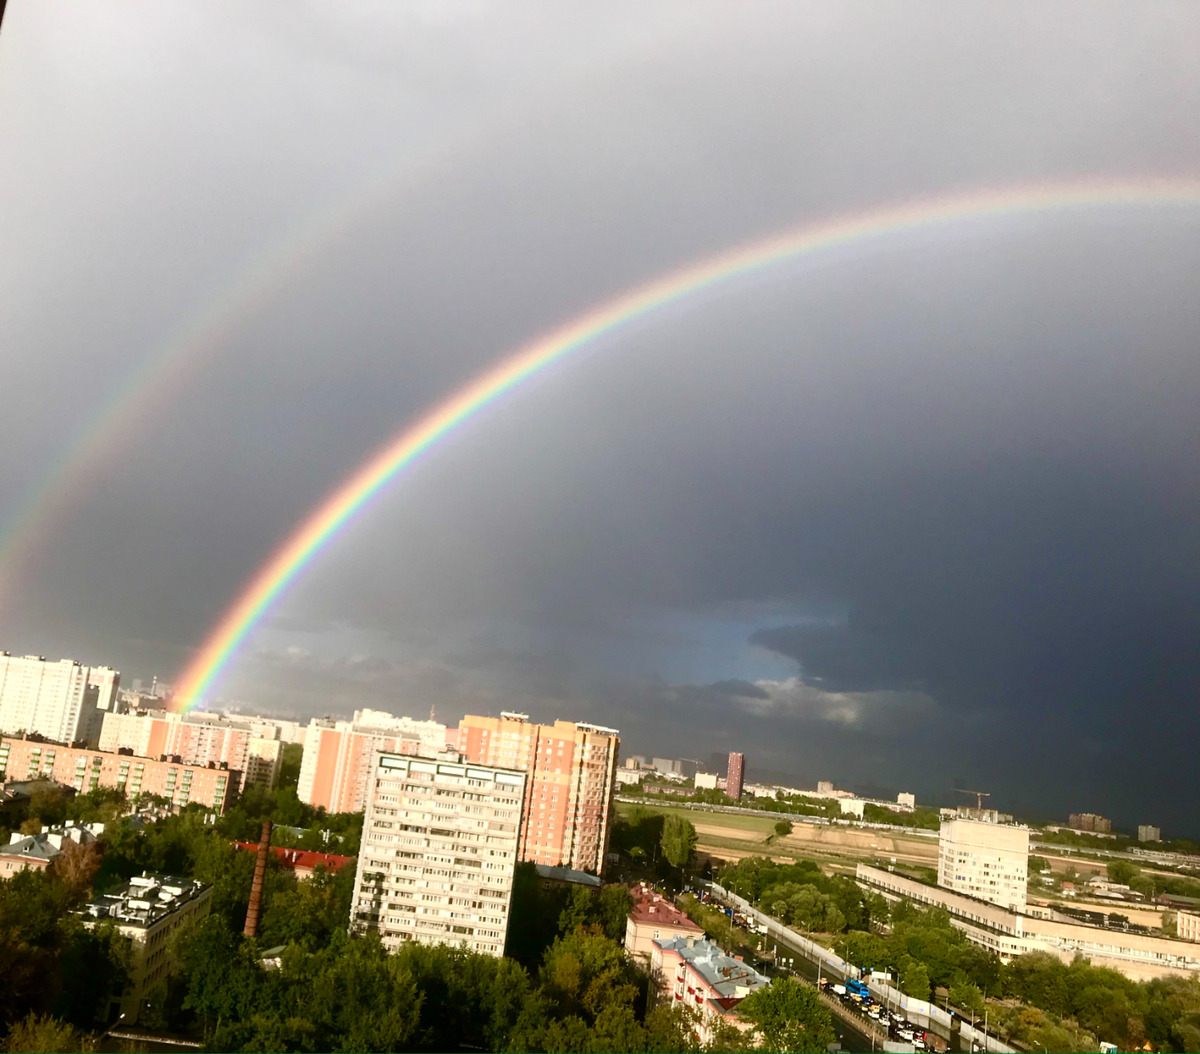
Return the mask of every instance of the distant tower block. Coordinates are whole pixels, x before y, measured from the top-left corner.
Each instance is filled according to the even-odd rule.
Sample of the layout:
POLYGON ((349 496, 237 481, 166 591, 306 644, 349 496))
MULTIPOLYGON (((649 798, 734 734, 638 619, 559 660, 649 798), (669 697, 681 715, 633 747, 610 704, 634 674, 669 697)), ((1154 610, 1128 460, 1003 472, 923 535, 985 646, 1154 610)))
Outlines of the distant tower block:
POLYGON ((745 761, 743 752, 730 752, 728 759, 728 770, 726 786, 726 793, 729 798, 736 800, 740 799, 743 790, 745 761))

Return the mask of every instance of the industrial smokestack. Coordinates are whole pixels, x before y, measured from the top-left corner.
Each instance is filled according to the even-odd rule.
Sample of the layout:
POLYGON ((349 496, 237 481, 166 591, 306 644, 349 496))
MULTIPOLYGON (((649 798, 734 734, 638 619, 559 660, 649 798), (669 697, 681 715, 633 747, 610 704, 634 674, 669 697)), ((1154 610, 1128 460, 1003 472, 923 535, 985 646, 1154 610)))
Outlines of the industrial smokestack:
POLYGON ((256 937, 263 885, 272 828, 272 823, 269 819, 263 822, 261 838, 258 849, 244 931, 245 937, 256 937))

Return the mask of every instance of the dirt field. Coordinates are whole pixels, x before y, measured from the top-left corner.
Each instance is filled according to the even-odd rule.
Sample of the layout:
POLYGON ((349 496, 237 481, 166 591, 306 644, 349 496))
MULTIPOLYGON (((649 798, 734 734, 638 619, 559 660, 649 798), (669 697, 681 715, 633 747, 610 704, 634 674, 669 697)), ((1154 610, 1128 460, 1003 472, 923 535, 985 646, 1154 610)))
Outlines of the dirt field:
MULTIPOLYGON (((844 866, 857 860, 870 861, 895 858, 898 863, 937 866, 937 840, 919 836, 905 837, 894 832, 860 828, 836 827, 793 821, 793 833, 767 841, 780 817, 774 813, 757 816, 664 806, 655 803, 644 806, 657 812, 682 816, 694 824, 698 837, 697 851, 719 859, 734 861, 750 856, 770 856, 782 863, 801 857, 844 866)), ((625 814, 637 806, 618 802, 618 809, 625 814)))

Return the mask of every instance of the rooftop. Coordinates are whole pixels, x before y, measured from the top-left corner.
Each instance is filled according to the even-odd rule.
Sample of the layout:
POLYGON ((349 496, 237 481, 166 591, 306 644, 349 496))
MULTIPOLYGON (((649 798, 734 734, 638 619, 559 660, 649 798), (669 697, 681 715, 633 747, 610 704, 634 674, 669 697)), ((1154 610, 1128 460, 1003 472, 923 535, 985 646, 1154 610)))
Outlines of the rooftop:
POLYGON ((643 884, 633 887, 631 891, 634 897, 634 905, 628 916, 635 924, 649 923, 672 927, 701 935, 705 931, 669 900, 660 895, 649 886, 643 884))
MULTIPOLYGON (((327 871, 336 872, 355 859, 352 857, 316 851, 271 846, 271 851, 281 866, 288 870, 311 870, 319 865, 325 867, 327 871)), ((245 851, 257 852, 260 843, 234 842, 234 846, 245 851)))
POLYGON ((36 835, 21 835, 18 831, 12 834, 9 844, 0 848, 0 856, 49 861, 54 859, 62 850, 65 843, 76 842, 83 844, 94 841, 104 830, 104 824, 77 825, 72 821, 64 825, 48 829, 36 835))
POLYGON ((769 979, 738 959, 725 954, 716 943, 706 940, 691 941, 687 938, 678 937, 669 939, 657 939, 654 943, 665 951, 671 951, 678 955, 723 999, 742 998, 753 990, 770 983, 769 979))
POLYGON ((210 887, 209 884, 181 877, 162 874, 149 874, 144 872, 108 893, 99 895, 79 913, 97 919, 111 918, 121 925, 149 928, 210 887))
POLYGON ((535 866, 540 879, 575 884, 599 888, 602 884, 602 880, 597 876, 587 872, 564 867, 557 867, 546 865, 536 864, 535 866))

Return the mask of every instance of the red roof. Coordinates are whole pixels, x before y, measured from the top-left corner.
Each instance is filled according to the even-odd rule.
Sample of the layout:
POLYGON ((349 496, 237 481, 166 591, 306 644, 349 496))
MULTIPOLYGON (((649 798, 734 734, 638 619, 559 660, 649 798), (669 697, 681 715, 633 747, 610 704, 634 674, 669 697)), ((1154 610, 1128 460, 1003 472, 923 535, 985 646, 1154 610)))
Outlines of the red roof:
MULTIPOLYGON (((353 861, 353 857, 314 851, 272 846, 271 850, 282 867, 289 870, 301 870, 310 871, 320 864, 328 871, 336 872, 349 863, 353 861)), ((233 842, 237 848, 257 853, 259 847, 258 843, 233 842)))
POLYGON ((633 908, 628 917, 636 924, 650 923, 676 929, 691 931, 701 935, 704 931, 670 901, 656 892, 649 886, 643 884, 632 887, 631 891, 635 899, 633 908))

